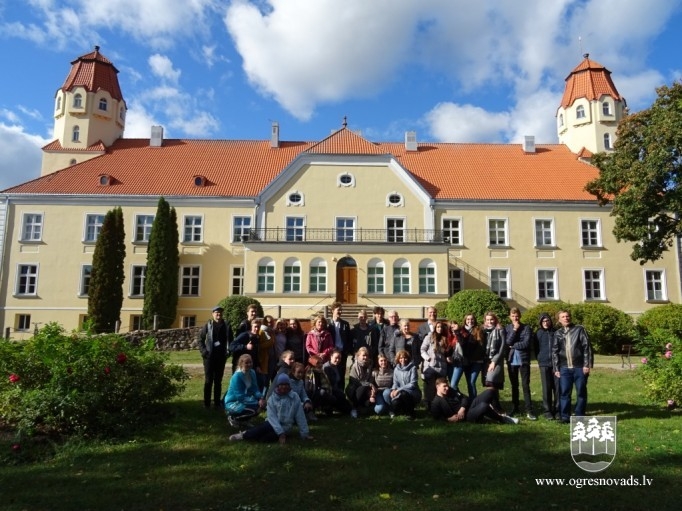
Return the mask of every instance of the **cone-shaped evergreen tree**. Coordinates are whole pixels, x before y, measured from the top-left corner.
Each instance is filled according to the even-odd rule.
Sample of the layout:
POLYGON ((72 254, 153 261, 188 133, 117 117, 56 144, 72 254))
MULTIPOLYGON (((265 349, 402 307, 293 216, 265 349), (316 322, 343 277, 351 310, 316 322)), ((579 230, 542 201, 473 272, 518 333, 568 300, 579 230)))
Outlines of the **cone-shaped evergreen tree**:
POLYGON ((179 252, 178 248, 179 238, 176 212, 162 196, 158 203, 156 215, 153 223, 149 241, 144 296, 143 324, 146 328, 153 329, 154 321, 154 314, 158 315, 157 328, 162 329, 171 327, 176 317, 178 297, 179 259, 179 252))
POLYGON ((118 207, 109 211, 105 216, 94 250, 90 280, 88 291, 88 316, 96 333, 114 332, 116 322, 120 320, 120 312, 122 307, 123 295, 125 248, 125 235, 122 209, 118 207))

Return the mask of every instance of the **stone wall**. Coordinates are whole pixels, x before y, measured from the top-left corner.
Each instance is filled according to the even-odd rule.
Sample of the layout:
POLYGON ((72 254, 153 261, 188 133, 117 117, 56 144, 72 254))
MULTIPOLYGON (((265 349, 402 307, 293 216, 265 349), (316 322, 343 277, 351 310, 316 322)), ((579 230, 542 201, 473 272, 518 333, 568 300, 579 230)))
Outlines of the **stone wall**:
POLYGON ((198 331, 202 327, 194 327, 190 328, 169 329, 161 330, 141 330, 133 331, 123 335, 132 345, 139 345, 144 339, 153 338, 155 341, 155 348, 160 351, 172 351, 191 350, 198 349, 198 345, 195 339, 198 331))

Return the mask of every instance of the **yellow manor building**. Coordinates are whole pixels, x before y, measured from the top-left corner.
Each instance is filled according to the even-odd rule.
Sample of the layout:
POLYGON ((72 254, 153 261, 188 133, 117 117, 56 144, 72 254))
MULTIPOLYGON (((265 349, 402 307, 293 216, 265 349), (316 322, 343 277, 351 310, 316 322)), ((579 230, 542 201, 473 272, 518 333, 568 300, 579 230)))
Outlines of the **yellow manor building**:
POLYGON ((89 276, 95 244, 105 213, 116 206, 122 206, 126 229, 126 274, 121 332, 139 328, 143 304, 148 240, 158 200, 162 195, 177 210, 180 235, 179 297, 176 326, 201 324, 212 306, 228 295, 242 294, 259 299, 266 313, 281 317, 309 317, 334 301, 397 309, 402 317, 422 318, 425 308, 463 289, 488 288, 523 309, 544 301, 601 301, 635 315, 659 303, 680 302, 680 243, 658 261, 641 266, 629 258, 630 245, 616 242, 609 208, 602 208, 583 188, 598 172, 588 161, 593 153, 612 149, 618 122, 625 114, 625 100, 619 95, 607 69, 586 57, 567 77, 565 92, 556 114, 560 144, 536 144, 530 135, 520 144, 421 143, 414 132, 406 132, 404 142, 373 142, 343 126, 321 141, 281 141, 278 123, 272 123, 269 140, 198 140, 164 139, 162 127, 152 127, 150 139, 122 139, 127 109, 113 64, 96 49, 76 59, 54 99, 54 141, 44 147, 42 176, 4 191, 0 197, 0 320, 3 331, 15 339, 30 334, 35 327, 55 320, 69 329, 78 328, 86 318, 89 276))

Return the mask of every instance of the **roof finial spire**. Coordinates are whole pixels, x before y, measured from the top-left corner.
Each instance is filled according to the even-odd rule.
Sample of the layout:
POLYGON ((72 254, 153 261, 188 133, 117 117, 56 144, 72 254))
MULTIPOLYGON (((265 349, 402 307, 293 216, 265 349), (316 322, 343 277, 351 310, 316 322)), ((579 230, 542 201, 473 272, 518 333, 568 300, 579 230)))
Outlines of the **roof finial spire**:
POLYGON ((95 45, 94 48, 97 53, 100 49, 100 46, 99 45, 95 45))
POLYGON ((342 127, 345 128, 347 127, 347 116, 344 116, 343 118, 342 127))

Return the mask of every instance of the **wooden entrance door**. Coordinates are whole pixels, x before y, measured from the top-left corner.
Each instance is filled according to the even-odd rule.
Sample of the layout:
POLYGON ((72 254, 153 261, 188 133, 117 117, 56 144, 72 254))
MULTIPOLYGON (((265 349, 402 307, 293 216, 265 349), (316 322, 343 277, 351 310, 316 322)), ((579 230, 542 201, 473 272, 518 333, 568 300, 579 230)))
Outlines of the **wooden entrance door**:
POLYGON ((349 304, 357 304, 357 266, 344 266, 337 268, 337 301, 349 304))

